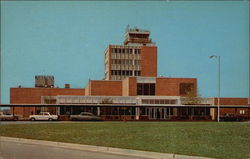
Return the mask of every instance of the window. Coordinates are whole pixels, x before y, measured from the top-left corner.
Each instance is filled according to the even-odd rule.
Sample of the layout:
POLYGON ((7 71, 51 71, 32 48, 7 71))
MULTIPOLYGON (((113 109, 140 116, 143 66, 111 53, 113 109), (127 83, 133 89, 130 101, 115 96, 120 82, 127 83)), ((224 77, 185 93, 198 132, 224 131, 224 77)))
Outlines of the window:
POLYGON ((153 83, 138 83, 137 86, 137 95, 155 95, 155 84, 153 83))
POLYGON ((135 65, 140 65, 140 60, 135 60, 135 65))
POLYGON ((125 76, 125 71, 121 71, 123 76, 124 74, 125 76))
POLYGON ((165 100, 165 104, 170 104, 170 101, 169 100, 165 100))
POLYGON ((121 75, 121 70, 118 70, 117 73, 117 75, 121 75))
POLYGON ((121 64, 125 64, 125 60, 123 59, 121 59, 121 64))
POLYGON ((141 75, 141 71, 134 71, 134 75, 136 76, 140 76, 141 75))
POLYGON ((129 60, 129 65, 132 65, 133 64, 132 60, 129 60))
POLYGON ((134 52, 134 54, 137 54, 137 49, 135 49, 134 52))
POLYGON ((130 72, 129 70, 129 75, 132 76, 133 75, 131 70, 130 72))
POLYGON ((117 59, 116 62, 116 64, 121 64, 121 60, 119 59, 117 59))
POLYGON ((129 53, 129 50, 127 49, 125 49, 125 53, 129 53))
POLYGON ((129 53, 132 54, 132 49, 129 49, 129 53))
POLYGON ((126 59, 125 62, 126 66, 127 65, 129 64, 129 60, 126 59))
POLYGON ((129 76, 129 71, 127 69, 126 74, 126 76, 129 76))
POLYGON ((176 104, 176 100, 170 100, 170 104, 176 104))
POLYGON ((160 104, 164 104, 164 100, 160 100, 160 104))
POLYGON ((240 110, 240 114, 245 114, 245 110, 240 110))
POLYGON ((149 104, 149 100, 145 99, 142 99, 142 104, 149 104))
POLYGON ((155 104, 160 104, 160 100, 155 100, 155 104))
POLYGON ((112 70, 111 73, 111 75, 117 75, 117 70, 112 70))

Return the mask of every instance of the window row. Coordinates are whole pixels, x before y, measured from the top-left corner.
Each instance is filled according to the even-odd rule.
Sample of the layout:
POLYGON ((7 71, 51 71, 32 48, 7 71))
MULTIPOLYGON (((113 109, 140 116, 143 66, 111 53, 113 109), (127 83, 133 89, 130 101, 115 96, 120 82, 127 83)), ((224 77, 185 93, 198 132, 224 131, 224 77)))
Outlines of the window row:
MULTIPOLYGON (((121 48, 112 48, 112 53, 126 53, 133 54, 133 49, 121 48)), ((140 54, 141 52, 141 50, 139 49, 134 49, 134 54, 140 54)))
POLYGON ((114 64, 118 64, 133 65, 140 65, 141 64, 141 60, 135 60, 121 59, 112 59, 111 63, 114 64))
POLYGON ((175 99, 142 99, 142 104, 177 104, 177 100, 175 99))
MULTIPOLYGON (((129 76, 133 76, 133 71, 129 70, 112 70, 111 73, 111 75, 120 75, 129 76)), ((141 71, 134 71, 134 76, 140 76, 141 75, 141 71)))

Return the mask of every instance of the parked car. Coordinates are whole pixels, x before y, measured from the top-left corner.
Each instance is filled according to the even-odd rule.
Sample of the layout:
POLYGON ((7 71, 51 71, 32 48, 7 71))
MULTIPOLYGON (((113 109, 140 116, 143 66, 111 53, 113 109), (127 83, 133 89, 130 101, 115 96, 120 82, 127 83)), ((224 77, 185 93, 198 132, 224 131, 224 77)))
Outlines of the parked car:
POLYGON ((94 121, 100 121, 101 119, 101 117, 100 117, 88 112, 82 112, 78 115, 70 115, 70 120, 79 120, 94 121))
POLYGON ((15 121, 18 120, 19 117, 13 114, 8 113, 4 114, 3 112, 0 112, 0 120, 11 120, 15 121))
POLYGON ((31 115, 30 114, 29 119, 33 121, 38 120, 47 120, 51 121, 54 120, 58 120, 58 115, 52 115, 48 112, 41 112, 37 115, 31 115))
POLYGON ((225 113, 223 117, 220 117, 220 120, 223 121, 243 121, 244 117, 235 115, 236 114, 230 114, 226 113, 226 115, 225 113))

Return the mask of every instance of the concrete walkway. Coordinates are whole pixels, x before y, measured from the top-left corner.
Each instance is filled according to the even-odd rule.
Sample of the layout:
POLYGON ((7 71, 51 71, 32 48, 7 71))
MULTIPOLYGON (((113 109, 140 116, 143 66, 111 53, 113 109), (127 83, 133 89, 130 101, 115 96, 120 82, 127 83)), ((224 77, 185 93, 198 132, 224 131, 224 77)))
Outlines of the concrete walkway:
POLYGON ((66 143, 58 142, 46 141, 40 140, 26 139, 20 138, 4 137, 0 136, 0 141, 10 142, 33 145, 38 145, 54 147, 59 148, 78 150, 85 151, 98 152, 112 154, 128 156, 132 157, 130 158, 137 157, 143 158, 160 159, 210 159, 206 157, 204 157, 191 156, 172 154, 154 152, 141 151, 126 149, 108 147, 96 146, 77 144, 66 143))

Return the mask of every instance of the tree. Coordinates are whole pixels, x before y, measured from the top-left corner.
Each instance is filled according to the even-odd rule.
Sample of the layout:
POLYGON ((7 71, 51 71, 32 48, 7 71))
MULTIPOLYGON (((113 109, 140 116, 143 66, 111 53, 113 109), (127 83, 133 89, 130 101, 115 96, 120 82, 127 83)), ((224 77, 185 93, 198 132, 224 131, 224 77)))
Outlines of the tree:
POLYGON ((201 93, 200 95, 199 90, 196 97, 195 93, 194 88, 191 88, 190 91, 187 92, 187 96, 183 98, 182 104, 189 105, 196 105, 201 104, 202 100, 201 93))
POLYGON ((104 98, 101 103, 102 104, 112 104, 113 103, 113 99, 111 98, 104 98))

